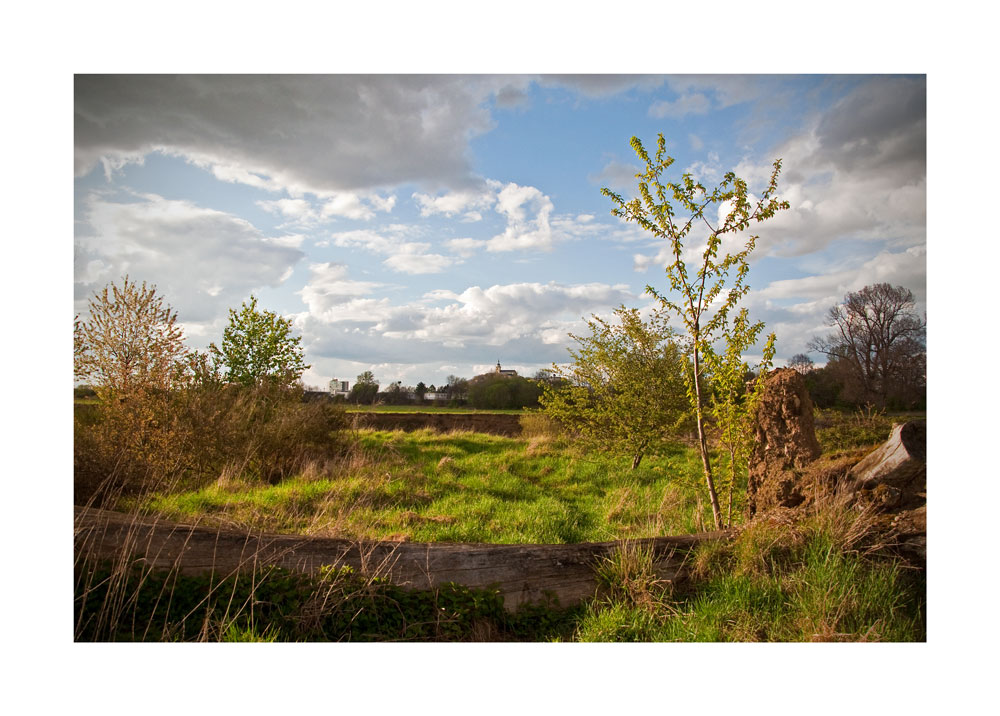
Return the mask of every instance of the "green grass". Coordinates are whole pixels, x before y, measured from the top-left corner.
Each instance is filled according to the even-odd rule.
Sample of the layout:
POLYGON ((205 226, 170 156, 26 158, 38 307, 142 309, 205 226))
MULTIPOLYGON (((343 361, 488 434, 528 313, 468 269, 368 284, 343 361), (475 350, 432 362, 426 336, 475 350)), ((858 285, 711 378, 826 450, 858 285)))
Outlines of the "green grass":
POLYGON ((696 551, 692 579, 678 592, 656 591, 649 565, 644 571, 632 558, 631 579, 619 568, 611 571, 610 583, 620 585, 607 596, 590 602, 578 622, 573 639, 579 641, 701 641, 705 642, 792 641, 922 641, 926 640, 924 573, 909 569, 888 555, 864 555, 847 536, 858 515, 831 512, 807 521, 797 528, 756 525, 730 543, 705 544, 696 551))
POLYGON ((700 484, 700 466, 695 451, 677 446, 661 456, 649 458, 634 472, 626 459, 582 452, 565 442, 543 438, 520 439, 474 433, 396 432, 361 430, 353 454, 273 486, 222 479, 200 490, 150 496, 137 506, 172 520, 291 533, 357 539, 407 539, 420 542, 571 543, 695 532, 695 485, 700 484))

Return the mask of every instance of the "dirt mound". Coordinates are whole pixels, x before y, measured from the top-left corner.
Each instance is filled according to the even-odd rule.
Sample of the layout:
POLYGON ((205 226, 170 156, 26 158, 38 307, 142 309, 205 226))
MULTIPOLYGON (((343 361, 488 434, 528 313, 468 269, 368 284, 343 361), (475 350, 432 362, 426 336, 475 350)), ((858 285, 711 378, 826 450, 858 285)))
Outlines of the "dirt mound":
POLYGON ((410 432, 427 428, 440 432, 469 431, 513 437, 521 435, 520 416, 515 414, 450 413, 353 413, 354 425, 358 428, 371 428, 381 430, 399 430, 410 432))
POLYGON ((820 456, 821 449, 816 439, 813 418, 813 406, 802 376, 793 369, 782 368, 772 371, 767 380, 756 417, 755 447, 750 459, 748 491, 748 507, 750 515, 780 507, 795 507, 804 502, 806 497, 802 489, 801 470, 820 456))

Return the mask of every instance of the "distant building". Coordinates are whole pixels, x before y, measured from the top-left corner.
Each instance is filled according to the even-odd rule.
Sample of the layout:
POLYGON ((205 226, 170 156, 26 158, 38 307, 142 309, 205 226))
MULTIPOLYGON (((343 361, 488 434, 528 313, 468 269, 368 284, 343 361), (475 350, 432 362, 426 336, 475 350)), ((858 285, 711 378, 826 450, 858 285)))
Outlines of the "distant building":
POLYGON ((514 370, 506 370, 502 369, 499 361, 498 361, 495 368, 495 373, 499 375, 513 377, 517 377, 517 372, 514 370))
POLYGON ((349 381, 341 381, 335 378, 329 382, 330 391, 331 395, 336 396, 341 395, 346 397, 350 394, 349 385, 349 381))

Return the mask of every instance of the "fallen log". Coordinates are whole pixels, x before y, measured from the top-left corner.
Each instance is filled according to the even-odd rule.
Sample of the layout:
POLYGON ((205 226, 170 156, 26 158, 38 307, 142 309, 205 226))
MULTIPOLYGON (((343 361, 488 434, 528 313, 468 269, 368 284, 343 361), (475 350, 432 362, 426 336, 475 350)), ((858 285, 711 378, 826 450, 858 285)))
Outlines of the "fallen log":
POLYGON ((898 493, 902 501, 907 501, 916 497, 926 498, 926 422, 908 422, 894 425, 888 440, 860 461, 849 473, 857 490, 873 490, 880 486, 898 493))
MULTIPOLYGON (((76 560, 114 560, 123 565, 137 560, 148 567, 168 569, 187 574, 228 573, 276 568, 312 572, 323 566, 349 566, 365 575, 382 577, 397 585, 414 589, 431 589, 448 582, 481 589, 498 588, 509 611, 524 603, 540 603, 555 597, 561 606, 571 606, 596 593, 595 564, 621 547, 622 541, 560 545, 446 543, 372 542, 234 531, 166 522, 159 519, 81 507, 75 507, 75 542, 76 560)), ((630 541, 652 550, 658 578, 680 580, 688 552, 699 543, 728 538, 728 531, 683 536, 652 538, 630 541)))

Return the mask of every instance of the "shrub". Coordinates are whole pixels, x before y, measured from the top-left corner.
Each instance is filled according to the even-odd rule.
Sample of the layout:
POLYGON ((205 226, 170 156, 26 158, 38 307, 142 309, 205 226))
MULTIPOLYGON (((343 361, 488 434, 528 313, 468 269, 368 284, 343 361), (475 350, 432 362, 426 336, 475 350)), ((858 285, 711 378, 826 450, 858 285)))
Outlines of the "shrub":
POLYGON ((302 402, 300 388, 290 389, 273 384, 246 387, 205 382, 168 391, 135 391, 128 399, 107 401, 75 415, 75 503, 111 507, 122 496, 201 486, 218 478, 224 472, 273 483, 302 469, 309 461, 330 456, 343 447, 335 435, 347 425, 342 408, 327 402, 302 402))

